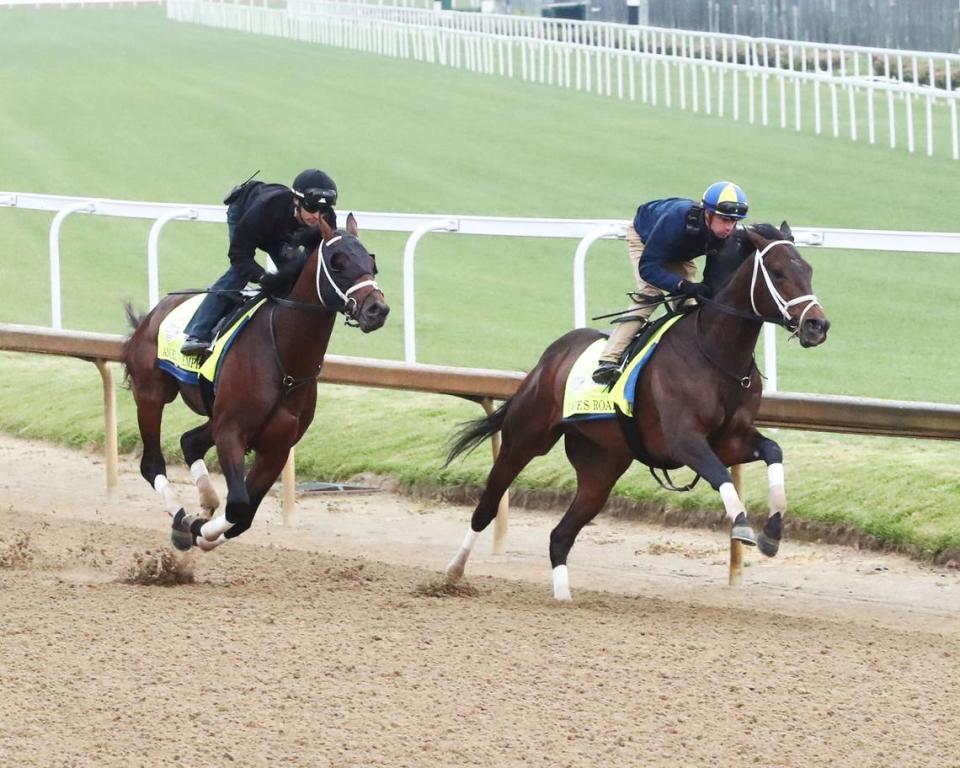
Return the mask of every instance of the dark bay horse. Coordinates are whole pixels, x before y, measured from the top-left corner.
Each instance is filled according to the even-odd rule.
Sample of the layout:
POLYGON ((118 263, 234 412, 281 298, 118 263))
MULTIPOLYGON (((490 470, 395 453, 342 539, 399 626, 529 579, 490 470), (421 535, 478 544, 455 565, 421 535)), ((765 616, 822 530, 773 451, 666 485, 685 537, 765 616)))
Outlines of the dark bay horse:
POLYGON ((311 252, 301 270, 293 269, 290 281, 294 284, 285 298, 269 296, 269 303, 252 316, 222 362, 212 412, 208 412, 199 385, 184 383, 157 367, 157 339, 160 322, 188 297, 167 296, 141 320, 130 315, 135 329, 124 346, 123 360, 136 403, 143 450, 140 473, 163 498, 166 511, 173 517, 173 544, 187 550, 194 544, 208 550, 248 529, 262 500, 279 475, 292 448, 307 430, 315 413, 318 375, 338 312, 366 333, 382 327, 390 310, 375 280, 375 260, 357 238, 356 222, 351 213, 345 230, 334 230, 320 218, 321 244, 311 252), (168 480, 160 442, 162 410, 179 395, 193 412, 210 417, 204 424, 183 434, 180 441, 184 456, 198 487, 203 516, 186 515, 168 480), (228 488, 225 516, 211 517, 219 504, 204 463, 204 455, 215 444, 228 488), (255 457, 245 478, 244 456, 254 450, 255 457))
POLYGON ((753 427, 763 388, 752 356, 763 322, 775 322, 796 333, 803 348, 819 345, 826 339, 829 323, 811 289, 812 269, 796 250, 786 221, 779 229, 770 225, 753 225, 739 234, 749 252, 713 299, 678 321, 664 337, 638 378, 632 423, 636 426, 632 448, 617 420, 562 421, 565 382, 574 363, 583 350, 602 336, 598 330, 575 329, 551 344, 511 398, 489 416, 466 424, 455 438, 448 461, 501 430, 503 441, 461 547, 446 569, 447 580, 458 581, 478 535, 494 519, 502 495, 523 468, 536 456, 545 455, 563 435, 566 453, 577 474, 575 499, 549 537, 555 599, 571 600, 566 560, 578 533, 602 509, 615 482, 637 458, 650 467, 669 470, 686 465, 706 479, 721 498, 731 526, 731 538, 758 546, 767 557, 777 554, 786 504, 781 447, 753 427), (760 459, 768 465, 769 514, 760 537, 756 538, 727 467, 760 459))

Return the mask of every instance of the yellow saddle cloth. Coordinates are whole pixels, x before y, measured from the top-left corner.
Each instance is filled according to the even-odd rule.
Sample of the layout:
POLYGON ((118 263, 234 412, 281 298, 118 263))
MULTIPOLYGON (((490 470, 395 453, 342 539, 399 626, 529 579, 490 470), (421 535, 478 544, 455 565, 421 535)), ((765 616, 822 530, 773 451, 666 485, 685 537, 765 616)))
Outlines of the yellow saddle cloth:
POLYGON ((201 357, 183 355, 179 350, 185 339, 184 330, 204 298, 202 293, 182 303, 167 315, 160 325, 158 333, 158 366, 182 382, 195 384, 202 378, 211 383, 215 384, 219 366, 227 350, 235 339, 241 329, 266 300, 262 299, 237 318, 230 326, 219 334, 209 355, 201 361, 201 357))
POLYGON ((592 374, 598 364, 606 339, 599 339, 585 349, 572 367, 565 386, 562 420, 578 420, 611 418, 615 417, 614 405, 627 416, 633 415, 633 400, 640 371, 652 355, 659 341, 666 332, 682 315, 678 315, 667 320, 628 363, 624 371, 612 388, 608 392, 606 385, 596 384, 592 379, 592 374))

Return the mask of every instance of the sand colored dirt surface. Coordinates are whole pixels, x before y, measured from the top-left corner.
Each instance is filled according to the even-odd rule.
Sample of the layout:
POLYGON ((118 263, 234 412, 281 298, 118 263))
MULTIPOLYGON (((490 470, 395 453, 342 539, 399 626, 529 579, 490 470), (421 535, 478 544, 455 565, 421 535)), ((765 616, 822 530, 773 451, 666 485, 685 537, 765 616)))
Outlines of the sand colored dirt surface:
MULTIPOLYGON (((93 455, 2 436, 0 447, 0 766, 748 766, 959 766, 960 573, 885 555, 788 541, 775 561, 750 555, 740 590, 725 587, 726 542, 719 533, 659 528, 603 517, 584 531, 569 561, 574 604, 552 601, 546 539, 559 514, 512 510, 506 555, 490 555, 492 531, 482 537, 461 589, 449 592, 440 587, 439 574, 465 533, 470 509, 380 493, 306 497, 290 526, 283 526, 276 497, 268 497, 251 531, 212 553, 175 556, 167 550, 169 520, 131 460, 123 460, 119 493, 106 500, 101 460, 93 455)), ((197 508, 188 472, 172 469, 182 500, 197 508)))

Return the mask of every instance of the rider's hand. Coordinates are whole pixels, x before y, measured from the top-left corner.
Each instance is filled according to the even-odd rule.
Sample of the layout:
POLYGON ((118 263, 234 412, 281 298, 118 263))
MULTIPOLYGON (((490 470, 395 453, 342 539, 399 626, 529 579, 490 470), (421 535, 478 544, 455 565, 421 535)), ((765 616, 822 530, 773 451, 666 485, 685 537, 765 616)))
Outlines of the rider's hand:
POLYGON ((289 277, 282 272, 265 272, 259 281, 261 289, 267 293, 272 295, 282 293, 288 287, 289 277))
POLYGON ((704 298, 709 299, 712 295, 712 291, 709 286, 703 283, 692 282, 685 280, 681 280, 677 287, 678 292, 691 298, 698 299, 704 298))

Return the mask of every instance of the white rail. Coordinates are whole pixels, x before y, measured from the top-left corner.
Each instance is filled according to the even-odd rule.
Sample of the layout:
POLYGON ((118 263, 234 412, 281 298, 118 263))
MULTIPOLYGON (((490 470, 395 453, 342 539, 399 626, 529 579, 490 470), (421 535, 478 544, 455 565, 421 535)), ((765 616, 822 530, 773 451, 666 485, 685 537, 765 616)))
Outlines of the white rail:
MULTIPOLYGON (((416 363, 414 264, 416 246, 428 232, 445 232, 466 235, 557 238, 578 240, 573 255, 573 321, 576 328, 586 326, 586 280, 585 263, 588 250, 599 239, 623 239, 627 220, 593 219, 514 218, 433 214, 412 214, 357 211, 364 230, 410 232, 404 254, 404 357, 407 363, 416 363)), ((51 328, 62 329, 59 240, 60 225, 70 213, 155 220, 148 239, 147 278, 150 307, 159 299, 159 237, 162 226, 175 219, 214 223, 226 223, 226 206, 95 199, 0 191, 0 206, 55 213, 50 230, 51 328)), ((808 227, 793 227, 797 245, 833 249, 960 254, 960 233, 860 230, 808 227)), ((767 391, 777 391, 775 329, 767 324, 765 328, 764 357, 767 391)))
POLYGON ((172 19, 428 62, 630 100, 693 111, 756 123, 841 136, 841 125, 851 140, 875 142, 885 126, 891 149, 902 143, 913 153, 922 134, 925 153, 932 156, 938 141, 953 159, 960 159, 957 113, 960 55, 825 44, 604 23, 432 10, 318 0, 287 0, 285 7, 266 7, 209 0, 168 0, 167 13, 172 19))

